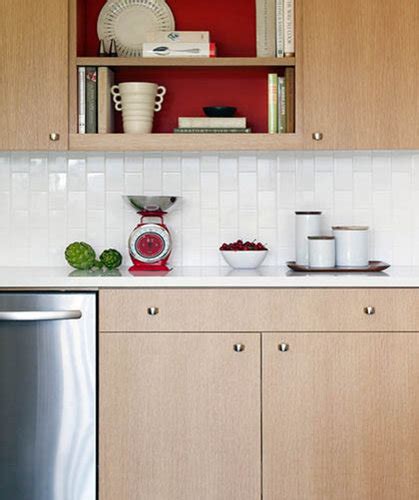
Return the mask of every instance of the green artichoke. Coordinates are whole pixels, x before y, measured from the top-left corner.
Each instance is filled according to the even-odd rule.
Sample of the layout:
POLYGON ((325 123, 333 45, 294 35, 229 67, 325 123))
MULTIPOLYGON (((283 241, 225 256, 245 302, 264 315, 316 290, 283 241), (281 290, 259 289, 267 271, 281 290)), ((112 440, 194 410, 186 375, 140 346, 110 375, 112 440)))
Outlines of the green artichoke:
POLYGON ((88 270, 94 267, 101 267, 101 263, 96 260, 96 254, 93 248, 88 244, 84 242, 74 242, 67 246, 65 253, 65 257, 69 265, 77 269, 84 270, 88 270))
POLYGON ((122 261, 122 256, 117 250, 113 249, 108 249, 106 250, 105 250, 101 253, 100 258, 101 263, 109 269, 115 269, 119 267, 121 265, 122 261))

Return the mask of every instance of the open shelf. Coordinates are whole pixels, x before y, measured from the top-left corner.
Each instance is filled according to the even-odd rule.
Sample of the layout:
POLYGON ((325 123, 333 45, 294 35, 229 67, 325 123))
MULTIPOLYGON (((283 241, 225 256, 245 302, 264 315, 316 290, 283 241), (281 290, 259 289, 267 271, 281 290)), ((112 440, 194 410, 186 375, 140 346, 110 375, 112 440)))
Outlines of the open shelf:
POLYGON ((70 134, 70 150, 77 151, 202 151, 220 150, 229 151, 252 151, 297 149, 301 148, 301 137, 296 134, 245 134, 161 134, 157 133, 147 134, 122 134, 70 134))
POLYGON ((166 66, 172 66, 176 67, 189 66, 224 67, 238 66, 255 67, 295 66, 295 57, 289 57, 280 58, 270 57, 230 57, 200 58, 153 58, 131 57, 77 57, 77 66, 96 66, 119 67, 144 67, 153 66, 157 67, 166 66))

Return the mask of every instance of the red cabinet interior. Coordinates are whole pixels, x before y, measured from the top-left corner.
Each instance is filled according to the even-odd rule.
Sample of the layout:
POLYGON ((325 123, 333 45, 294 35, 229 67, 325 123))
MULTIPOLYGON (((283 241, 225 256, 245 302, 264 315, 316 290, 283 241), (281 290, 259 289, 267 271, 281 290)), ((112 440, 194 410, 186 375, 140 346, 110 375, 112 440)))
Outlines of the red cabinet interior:
MULTIPOLYGON (((203 106, 220 105, 228 105, 237 107, 237 116, 246 116, 253 132, 266 134, 268 121, 267 82, 269 72, 284 73, 284 67, 245 66, 241 67, 143 67, 114 67, 116 83, 131 81, 153 82, 166 87, 167 91, 162 111, 155 114, 153 133, 170 133, 177 125, 178 116, 203 116, 203 106)), ((194 0, 167 0, 173 12, 177 30, 198 30, 210 32, 211 41, 216 43, 219 57, 256 57, 256 23, 255 0, 194 0)), ((82 57, 97 57, 99 42, 97 35, 97 19, 105 0, 77 0, 77 56, 82 57)), ((121 113, 116 111, 115 132, 122 132, 121 113)))
MULTIPOLYGON (((167 2, 174 14, 176 30, 198 31, 210 31, 211 41, 216 43, 219 57, 256 57, 256 33, 255 10, 255 0, 194 0, 168 0, 167 2)), ((97 35, 97 19, 102 7, 106 2, 102 0, 78 0, 78 56, 97 56, 99 41, 97 35)))

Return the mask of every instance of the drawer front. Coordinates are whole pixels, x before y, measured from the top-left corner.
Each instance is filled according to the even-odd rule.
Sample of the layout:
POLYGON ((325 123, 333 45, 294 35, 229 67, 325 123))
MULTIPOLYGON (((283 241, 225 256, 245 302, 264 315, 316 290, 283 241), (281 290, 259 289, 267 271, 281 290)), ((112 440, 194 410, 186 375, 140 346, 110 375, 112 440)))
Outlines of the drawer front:
POLYGON ((229 331, 233 332, 294 331, 419 331, 419 289, 230 289, 106 289, 100 291, 100 331, 128 332, 141 331, 149 332, 158 331, 192 331, 229 331))

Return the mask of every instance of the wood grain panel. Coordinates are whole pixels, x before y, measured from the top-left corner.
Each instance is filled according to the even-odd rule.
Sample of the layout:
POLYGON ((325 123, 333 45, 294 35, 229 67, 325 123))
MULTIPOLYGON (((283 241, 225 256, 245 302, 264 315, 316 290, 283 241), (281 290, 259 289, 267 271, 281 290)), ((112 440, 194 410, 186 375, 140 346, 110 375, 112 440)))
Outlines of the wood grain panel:
POLYGON ((410 333, 362 333, 355 335, 342 333, 322 334, 263 334, 263 400, 264 500, 414 500, 419 498, 419 333, 410 333), (277 346, 281 342, 289 343, 289 352, 280 352, 277 346))
POLYGON ((419 289, 227 289, 223 288, 211 289, 165 289, 108 289, 99 291, 100 309, 100 327, 102 331, 193 331, 377 331, 419 331, 419 289), (147 312, 148 307, 159 307, 159 314, 151 317, 147 312), (370 316, 363 311, 366 306, 373 306, 376 313, 370 316))
POLYGON ((11 1, 2 2, 2 13, 0 17, 0 47, 1 61, 0 84, 0 150, 59 150, 66 149, 68 144, 68 63, 67 59, 68 41, 68 9, 67 0, 19 0, 18 3, 11 1), (52 132, 60 133, 60 140, 56 142, 51 141, 48 135, 52 132))
POLYGON ((307 149, 391 149, 419 147, 419 35, 419 2, 410 0, 391 1, 387 0, 311 0, 303 2, 304 116, 304 142, 307 149), (313 141, 311 136, 314 131, 321 131, 324 135, 323 141, 313 141))
POLYGON ((100 475, 100 500, 260 500, 260 453, 260 339, 258 334, 163 334, 135 333, 117 334, 107 333, 100 336, 100 405, 99 409, 100 475), (244 352, 234 352, 233 345, 238 342, 245 344, 244 352))

